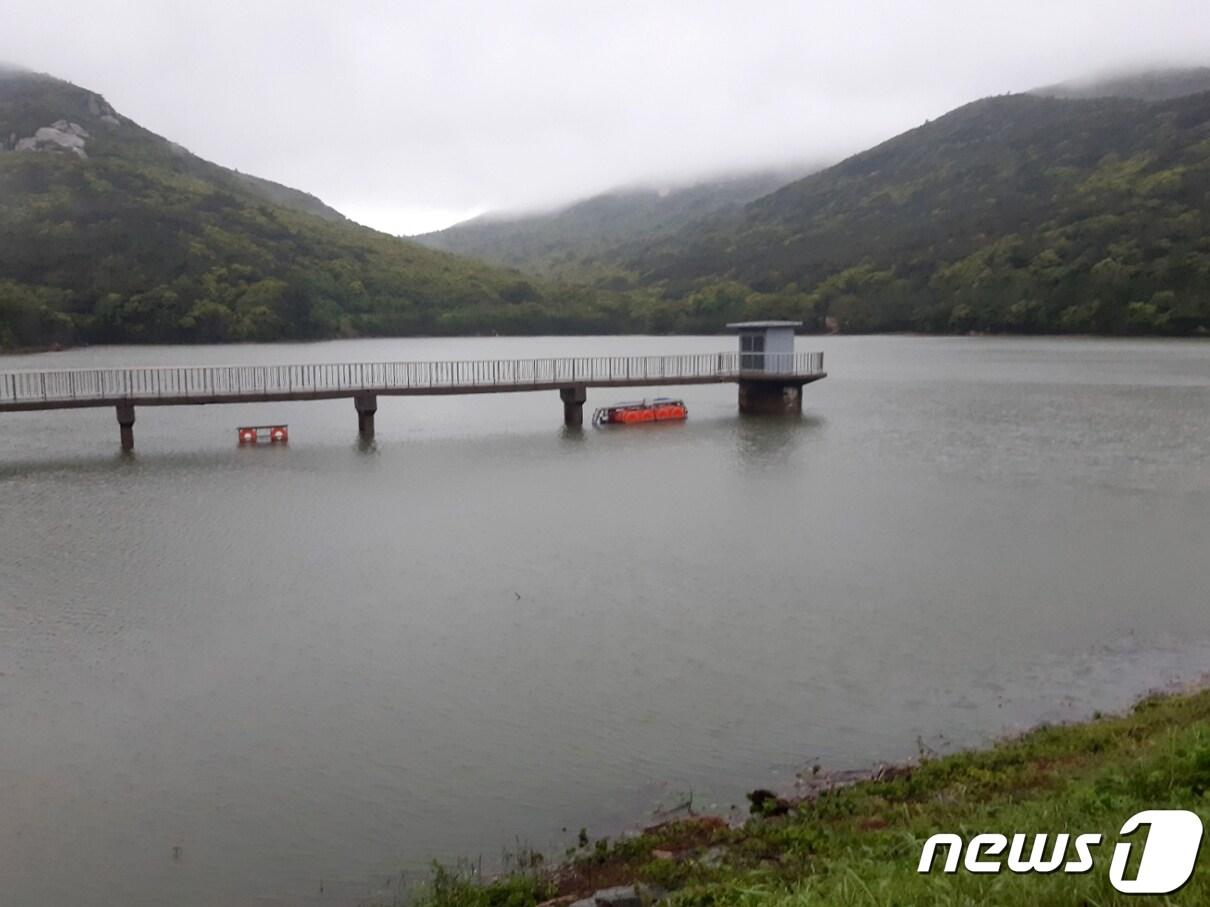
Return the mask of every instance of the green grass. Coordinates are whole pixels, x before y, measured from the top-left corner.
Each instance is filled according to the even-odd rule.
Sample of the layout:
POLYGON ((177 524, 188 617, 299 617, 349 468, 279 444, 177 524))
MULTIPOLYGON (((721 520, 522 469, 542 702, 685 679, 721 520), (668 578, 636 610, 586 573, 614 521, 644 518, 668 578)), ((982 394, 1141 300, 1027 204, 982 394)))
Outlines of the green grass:
POLYGON ((425 907, 527 907, 557 896, 583 896, 608 885, 639 882, 662 889, 672 907, 806 907, 810 905, 1086 905, 1210 904, 1210 869, 1201 869, 1176 896, 1149 898, 1118 893, 1109 883, 1109 860, 1122 823, 1143 809, 1182 808, 1210 819, 1210 691, 1144 699, 1130 713, 1069 726, 1045 727, 987 749, 935 759, 793 805, 787 816, 752 819, 737 829, 717 820, 684 820, 620 841, 581 848, 562 866, 550 868, 531 858, 527 868, 481 884, 443 870, 420 897, 425 907), (1021 833, 1100 832, 1105 836, 1092 871, 1083 875, 941 874, 920 875, 915 871, 925 839, 938 831, 957 832, 967 839, 979 832, 1021 833))

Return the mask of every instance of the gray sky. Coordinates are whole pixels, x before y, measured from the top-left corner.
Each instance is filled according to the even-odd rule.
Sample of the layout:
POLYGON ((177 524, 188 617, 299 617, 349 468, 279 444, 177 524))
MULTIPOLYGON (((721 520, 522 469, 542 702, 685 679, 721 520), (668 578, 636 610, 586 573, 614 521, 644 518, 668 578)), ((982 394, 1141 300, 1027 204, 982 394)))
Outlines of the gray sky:
POLYGON ((634 181, 673 182, 720 170, 842 155, 869 145, 977 97, 1025 89, 1107 68, 1210 62, 1210 19, 1205 0, 994 0, 886 2, 624 2, 508 2, 304 2, 300 0, 177 0, 0 0, 0 58, 65 78, 103 93, 120 112, 211 160, 310 191, 361 222, 400 234, 435 229, 484 210, 541 207, 634 181))

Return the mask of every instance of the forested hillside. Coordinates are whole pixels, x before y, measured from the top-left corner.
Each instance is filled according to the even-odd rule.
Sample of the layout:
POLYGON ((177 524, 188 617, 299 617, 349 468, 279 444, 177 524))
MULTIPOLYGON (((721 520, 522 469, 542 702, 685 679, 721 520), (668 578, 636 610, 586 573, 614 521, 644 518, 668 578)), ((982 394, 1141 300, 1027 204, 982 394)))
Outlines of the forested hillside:
POLYGON ((617 268, 613 253, 620 244, 652 241, 712 214, 734 210, 818 168, 805 166, 791 169, 775 169, 717 178, 662 190, 651 188, 621 189, 597 195, 553 211, 511 216, 491 213, 437 232, 413 237, 423 245, 541 274, 607 283, 617 268))
POLYGON ((424 334, 716 331, 730 319, 777 317, 802 319, 810 330, 1144 334, 1201 335, 1210 332, 1210 92, 1196 92, 1205 71, 1166 72, 1078 89, 1165 98, 1044 96, 1073 92, 1060 86, 973 102, 825 170, 759 195, 785 178, 769 173, 663 193, 640 191, 607 194, 550 214, 503 222, 475 221, 424 238, 425 242, 524 268, 527 272, 449 254, 354 225, 311 195, 210 164, 123 117, 91 91, 43 76, 0 68, 0 348, 79 342, 179 342, 424 334))
POLYGON ((518 273, 451 256, 353 224, 311 195, 210 164, 120 115, 99 95, 57 79, 8 68, 0 70, 0 347, 40 346, 52 343, 259 340, 381 334, 566 331, 608 330, 615 327, 595 301, 602 293, 551 289, 518 273))
POLYGON ((1210 92, 1153 103, 1127 99, 1064 100, 1032 95, 1004 96, 977 101, 754 202, 738 214, 709 218, 654 244, 632 244, 619 255, 619 265, 634 275, 635 283, 661 293, 657 324, 682 330, 746 316, 802 318, 812 329, 854 331, 970 331, 1200 334, 1210 329, 1210 92))

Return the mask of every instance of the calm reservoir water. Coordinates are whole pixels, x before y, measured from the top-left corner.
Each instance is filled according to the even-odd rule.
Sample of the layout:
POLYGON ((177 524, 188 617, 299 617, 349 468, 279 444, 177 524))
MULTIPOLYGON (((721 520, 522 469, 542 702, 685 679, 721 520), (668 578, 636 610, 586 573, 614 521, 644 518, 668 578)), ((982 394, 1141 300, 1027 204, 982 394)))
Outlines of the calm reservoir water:
MULTIPOLYGON (((565 432, 556 393, 380 400, 377 446, 359 450, 352 401, 138 410, 136 456, 121 458, 111 409, 0 416, 0 900, 43 907, 345 904, 384 891, 401 870, 420 877, 429 858, 496 857, 519 840, 558 853, 580 830, 613 835, 692 790, 695 806, 726 810, 754 786, 786 786, 807 766, 852 767, 970 744, 1028 724, 1121 707, 1149 688, 1199 676, 1210 660, 1210 346, 1205 342, 800 337, 799 349, 825 349, 830 378, 807 388, 802 420, 739 419, 732 385, 674 389, 691 407, 687 424, 565 432), (289 448, 236 449, 234 425, 288 420, 289 448)), ((349 341, 300 346, 96 349, 0 359, 0 368, 649 354, 731 349, 729 337, 349 341)), ((591 391, 589 407, 633 394, 591 391)))

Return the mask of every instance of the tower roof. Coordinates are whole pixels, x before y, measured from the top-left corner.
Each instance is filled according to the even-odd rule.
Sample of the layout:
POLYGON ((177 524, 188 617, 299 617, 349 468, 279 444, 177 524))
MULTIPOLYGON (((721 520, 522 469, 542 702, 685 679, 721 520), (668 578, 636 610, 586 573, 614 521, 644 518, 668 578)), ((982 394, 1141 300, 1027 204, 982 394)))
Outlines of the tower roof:
POLYGON ((792 328, 801 327, 804 322, 798 321, 765 320, 761 321, 740 322, 729 323, 725 326, 730 329, 744 330, 749 329, 780 328, 792 328))

